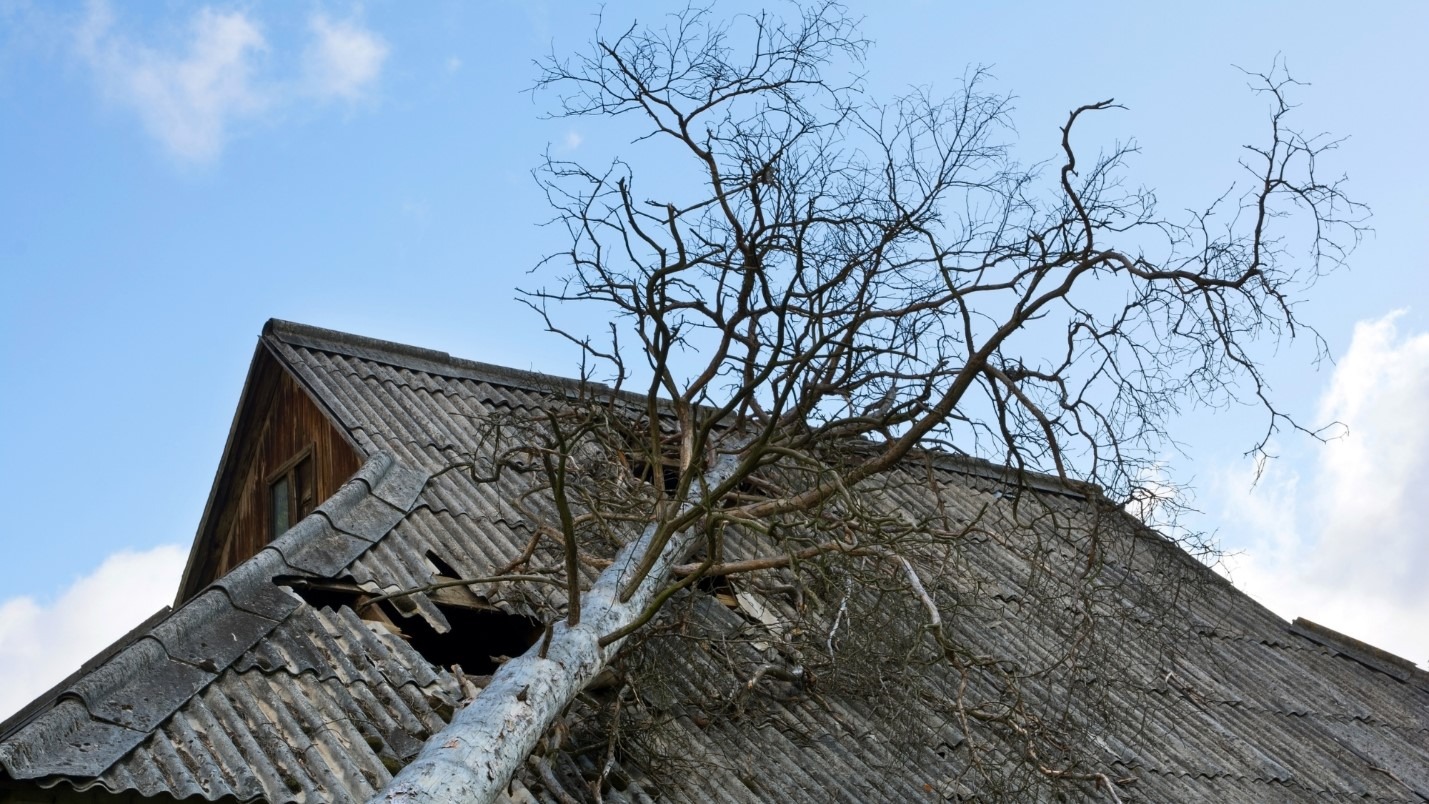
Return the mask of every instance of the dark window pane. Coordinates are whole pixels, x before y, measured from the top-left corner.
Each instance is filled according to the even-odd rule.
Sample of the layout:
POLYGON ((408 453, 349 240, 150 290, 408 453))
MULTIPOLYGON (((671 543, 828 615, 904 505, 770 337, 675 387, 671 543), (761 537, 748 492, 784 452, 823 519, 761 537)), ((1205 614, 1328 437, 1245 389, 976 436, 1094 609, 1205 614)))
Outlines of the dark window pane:
POLYGON ((315 488, 313 467, 314 463, 310 455, 301 461, 294 467, 292 476, 296 491, 295 497, 296 509, 292 517, 293 523, 308 515, 315 507, 315 488))
POLYGON ((285 532, 290 526, 290 487, 288 478, 286 475, 274 481, 270 488, 271 531, 273 539, 285 532))

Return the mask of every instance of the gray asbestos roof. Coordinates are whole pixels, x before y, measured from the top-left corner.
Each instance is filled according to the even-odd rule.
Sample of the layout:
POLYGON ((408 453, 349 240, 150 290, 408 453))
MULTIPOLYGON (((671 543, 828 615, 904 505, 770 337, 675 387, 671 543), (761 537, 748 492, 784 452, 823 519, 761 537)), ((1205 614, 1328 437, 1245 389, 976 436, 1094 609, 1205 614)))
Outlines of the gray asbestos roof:
MULTIPOLYGON (((539 408, 561 381, 332 332, 272 321, 263 340, 369 458, 362 470, 313 515, 180 608, 142 627, 0 728, 0 800, 13 785, 249 801, 362 801, 442 727, 471 689, 404 640, 362 621, 347 605, 310 604, 293 591, 303 578, 339 579, 377 591, 420 586, 442 565, 467 579, 488 575, 522 552, 532 530, 511 502, 524 491, 517 478, 484 485, 442 468, 480 448, 482 422, 495 412, 539 408)), ((572 744, 595 740, 596 750, 572 750, 555 765, 568 790, 584 796, 608 755, 618 769, 602 793, 604 801, 805 801, 1038 800, 1053 796, 1045 775, 1008 773, 1007 787, 995 790, 967 766, 974 746, 994 767, 1026 768, 1015 741, 966 733, 948 704, 956 695, 996 694, 994 676, 1058 663, 1050 654, 1081 622, 1073 600, 1055 583, 1036 583, 1046 569, 1084 564, 1086 546, 1037 521, 1000 531, 1017 517, 989 467, 944 461, 932 468, 939 492, 893 479, 869 491, 881 504, 914 520, 937 515, 989 522, 953 554, 923 555, 951 599, 976 600, 949 624, 971 651, 1001 658, 964 680, 943 663, 915 661, 917 606, 873 588, 825 587, 822 620, 783 594, 735 586, 736 606, 701 592, 677 599, 668 618, 681 622, 621 654, 634 691, 622 700, 631 733, 608 751, 599 715, 618 700, 594 692, 578 706, 593 730, 572 735, 572 744), (823 675, 810 689, 737 683, 778 658, 763 634, 789 639, 796 626, 814 633, 806 661, 823 675), (847 672, 859 662, 879 669, 870 676, 847 672)), ((1031 679, 1020 689, 1038 718, 1076 723, 1078 768, 1115 778, 1121 801, 1429 801, 1429 676, 1409 664, 1307 623, 1287 624, 1216 578, 1165 541, 1123 522, 1106 541, 1102 605, 1121 608, 1123 623, 1085 649, 1116 660, 1052 681, 1031 679)), ((535 615, 549 591, 512 585, 485 593, 504 611, 535 615)), ((1046 487, 1032 494, 1048 520, 1085 516, 1087 500, 1046 487)), ((399 611, 439 633, 453 627, 439 602, 418 594, 399 611)), ((527 772, 512 787, 514 800, 556 800, 537 775, 527 772)), ((1088 781, 1070 786, 1072 798, 1111 800, 1088 781)), ((730 559, 759 551, 753 542, 728 546, 730 559)))

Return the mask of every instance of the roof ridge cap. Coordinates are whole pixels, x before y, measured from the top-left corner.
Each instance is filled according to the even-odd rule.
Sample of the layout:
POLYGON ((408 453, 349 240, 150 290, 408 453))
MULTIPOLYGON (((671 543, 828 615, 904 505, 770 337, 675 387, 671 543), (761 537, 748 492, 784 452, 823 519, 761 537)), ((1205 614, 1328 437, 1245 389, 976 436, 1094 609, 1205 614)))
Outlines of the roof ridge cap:
POLYGON ((1095 484, 1068 476, 1062 477, 1049 473, 1007 464, 999 464, 989 459, 967 454, 960 454, 929 447, 924 447, 905 457, 904 462, 915 461, 920 455, 929 459, 939 468, 973 477, 1030 489, 1066 495, 1080 499, 1091 499, 1103 494, 1103 490, 1095 484))
MULTIPOLYGON (((29 703, 0 722, 0 745, 17 734, 27 725, 50 711, 75 684, 132 645, 147 636, 155 626, 171 617, 179 609, 165 605, 84 662, 74 671, 34 698, 29 703)), ((4 758, 0 757, 0 766, 4 758)))
POLYGON ((264 337, 272 337, 287 342, 301 345, 320 346, 329 350, 346 353, 350 350, 355 350, 358 356, 367 356, 362 352, 373 351, 390 353, 395 356, 414 357, 435 362, 450 362, 454 358, 447 352, 299 323, 273 318, 266 322, 262 333, 264 337))
MULTIPOLYGON (((526 390, 542 392, 574 390, 582 386, 593 392, 615 392, 604 384, 520 369, 456 357, 446 352, 273 318, 265 324, 263 335, 293 345, 324 350, 410 369, 450 376, 460 376, 526 390)), ((1095 484, 1014 466, 998 464, 989 459, 926 448, 922 451, 943 468, 976 477, 1079 498, 1091 498, 1102 492, 1095 484)), ((630 390, 621 393, 637 400, 642 396, 630 390)))
POLYGON ((447 352, 271 318, 265 325, 262 337, 276 340, 288 345, 308 347, 440 375, 473 379, 526 390, 542 392, 574 390, 582 386, 594 391, 610 391, 607 385, 591 381, 583 382, 558 375, 526 370, 454 356, 447 352))
POLYGON ((267 545, 284 557, 285 563, 300 575, 329 577, 348 566, 384 537, 411 512, 431 476, 428 472, 408 468, 386 451, 375 451, 359 470, 332 495, 305 517, 267 545))
POLYGON ((1302 617, 1298 617, 1289 625, 1289 630, 1337 653, 1404 682, 1409 681, 1419 674, 1424 673, 1415 662, 1357 638, 1302 617))

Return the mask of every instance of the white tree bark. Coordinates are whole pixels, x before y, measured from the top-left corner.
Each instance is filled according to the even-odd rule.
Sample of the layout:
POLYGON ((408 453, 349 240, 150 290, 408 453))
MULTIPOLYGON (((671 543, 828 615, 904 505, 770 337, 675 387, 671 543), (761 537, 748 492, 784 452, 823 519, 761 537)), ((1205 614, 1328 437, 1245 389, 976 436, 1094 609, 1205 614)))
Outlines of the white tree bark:
MULTIPOLYGON (((672 536, 651 571, 628 601, 620 602, 620 590, 650 547, 656 528, 651 524, 637 540, 619 551, 614 562, 582 596, 580 625, 569 628, 564 620, 554 626, 544 659, 540 655, 540 643, 500 667, 489 685, 440 732, 429 739, 415 760, 397 774, 368 804, 488 804, 500 795, 542 737, 578 693, 598 674, 624 641, 600 648, 600 637, 636 621, 699 535, 696 528, 672 536)), ((718 485, 738 466, 734 455, 722 458, 705 478, 707 485, 718 485)))

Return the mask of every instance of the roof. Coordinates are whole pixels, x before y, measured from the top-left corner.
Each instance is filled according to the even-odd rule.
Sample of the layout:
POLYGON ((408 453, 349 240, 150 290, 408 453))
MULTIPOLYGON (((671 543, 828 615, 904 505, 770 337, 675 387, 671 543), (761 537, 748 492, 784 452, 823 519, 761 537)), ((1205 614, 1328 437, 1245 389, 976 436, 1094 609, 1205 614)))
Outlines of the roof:
MULTIPOLYGON (((1024 482, 1014 496, 996 466, 941 459, 899 470, 865 490, 871 500, 909 522, 976 521, 952 551, 911 544, 931 585, 958 605, 948 623, 968 650, 962 671, 925 657, 917 602, 831 574, 792 593, 781 574, 680 596, 651 636, 621 652, 625 689, 594 689, 581 699, 566 749, 552 759, 558 783, 584 794, 605 769, 603 800, 831 801, 1050 798, 1052 785, 1027 759, 1010 724, 1064 723, 1079 743, 1039 762, 1076 762, 1071 795, 1099 800, 1094 774, 1116 781, 1121 801, 1235 801, 1320 800, 1429 801, 1429 673, 1309 622, 1286 623, 1231 587, 1169 542, 1077 491, 1044 479, 1024 482), (1014 688, 1020 698, 1007 706, 1034 719, 987 719, 987 728, 952 715, 957 697, 995 702, 1014 688), (1097 596, 1090 604, 1070 593, 1064 580, 1088 562, 1088 550, 1099 550, 1097 596), (1115 627, 1077 641, 1087 604, 1121 611, 1115 627), (1039 675, 1032 669, 1060 667, 1052 649, 1071 644, 1101 660, 1039 675), (997 772, 981 775, 967 760, 974 748, 997 772), (1068 531, 1059 521, 1112 523, 1068 531)), ((355 593, 417 588, 437 575, 480 579, 501 570, 529 546, 532 524, 513 502, 530 490, 516 474, 488 484, 447 468, 482 449, 483 424, 502 411, 540 411, 569 381, 457 359, 444 354, 274 320, 261 340, 367 457, 360 472, 310 517, 180 607, 146 623, 0 728, 0 784, 213 800, 362 801, 382 786, 481 684, 437 657, 443 634, 495 646, 499 620, 472 617, 538 618, 552 593, 539 583, 485 586, 458 608, 433 591, 386 603, 402 636, 357 615, 355 593)), ((528 767, 511 789, 515 800, 558 800, 551 783, 528 767)), ((770 546, 750 534, 731 540, 727 558, 758 554, 770 546)))

